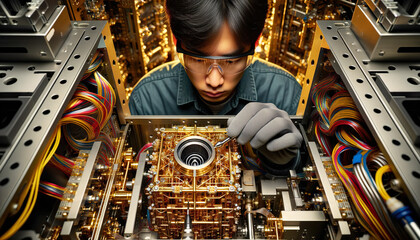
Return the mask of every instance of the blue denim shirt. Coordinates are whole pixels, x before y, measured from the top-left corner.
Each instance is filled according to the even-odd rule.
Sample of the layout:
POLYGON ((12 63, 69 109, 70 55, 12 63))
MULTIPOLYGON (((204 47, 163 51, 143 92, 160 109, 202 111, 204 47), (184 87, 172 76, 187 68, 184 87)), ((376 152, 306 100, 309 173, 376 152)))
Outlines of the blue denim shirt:
MULTIPOLYGON (((162 65, 156 68, 144 76, 134 88, 130 96, 129 107, 132 115, 212 115, 211 110, 203 103, 194 87, 190 81, 182 65, 177 61, 173 61, 162 65)), ((224 106, 219 115, 236 115, 248 102, 255 102, 274 103, 278 108, 288 112, 289 115, 295 115, 300 97, 301 91, 301 87, 293 76, 278 66, 260 59, 256 59, 244 73, 237 87, 234 97, 224 106)))

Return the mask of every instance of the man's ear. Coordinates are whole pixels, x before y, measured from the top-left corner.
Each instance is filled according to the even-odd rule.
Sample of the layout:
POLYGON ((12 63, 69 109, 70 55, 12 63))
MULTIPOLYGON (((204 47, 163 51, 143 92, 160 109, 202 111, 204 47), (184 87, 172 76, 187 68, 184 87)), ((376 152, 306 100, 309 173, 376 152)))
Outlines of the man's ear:
POLYGON ((176 46, 177 42, 177 40, 173 34, 172 35, 174 46, 176 46))

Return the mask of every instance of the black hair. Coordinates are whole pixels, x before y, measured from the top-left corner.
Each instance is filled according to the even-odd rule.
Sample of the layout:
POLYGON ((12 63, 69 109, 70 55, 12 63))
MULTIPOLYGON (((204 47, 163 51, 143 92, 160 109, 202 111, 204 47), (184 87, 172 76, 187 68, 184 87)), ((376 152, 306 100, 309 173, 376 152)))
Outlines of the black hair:
POLYGON ((174 35, 177 40, 182 42, 185 47, 190 50, 196 50, 202 47, 214 38, 221 28, 222 24, 226 21, 234 34, 238 43, 247 46, 255 44, 264 26, 267 13, 268 5, 267 0, 166 0, 166 10, 171 28, 174 35))

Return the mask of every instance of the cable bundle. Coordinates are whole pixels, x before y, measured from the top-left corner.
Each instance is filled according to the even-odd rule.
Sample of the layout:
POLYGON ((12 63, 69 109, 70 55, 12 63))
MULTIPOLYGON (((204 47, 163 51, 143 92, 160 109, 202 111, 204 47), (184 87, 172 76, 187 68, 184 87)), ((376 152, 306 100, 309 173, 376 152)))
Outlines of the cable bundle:
MULTIPOLYGON (((96 70, 102 62, 102 55, 98 51, 94 56, 90 66, 76 90, 75 94, 68 105, 51 138, 48 143, 46 150, 42 155, 40 163, 36 167, 27 187, 23 191, 19 200, 19 208, 26 201, 25 206, 16 222, 0 238, 1 240, 10 238, 26 221, 30 215, 35 205, 38 193, 40 192, 58 199, 62 199, 64 188, 52 183, 39 180, 47 163, 51 162, 51 166, 55 167, 63 172, 67 175, 71 174, 74 161, 61 155, 56 153, 58 147, 61 139, 61 134, 62 130, 66 141, 73 150, 77 152, 83 149, 91 149, 94 141, 99 140, 103 142, 103 147, 106 151, 101 151, 99 157, 104 164, 109 164, 106 154, 114 155, 115 148, 110 137, 101 131, 108 122, 112 114, 112 111, 116 101, 115 93, 112 87, 102 75, 96 71, 96 70)), ((115 131, 112 125, 110 130, 115 131)))
POLYGON ((99 51, 97 51, 92 58, 90 65, 89 65, 88 69, 83 76, 82 79, 85 79, 91 75, 91 73, 97 70, 102 62, 103 62, 103 54, 99 51))
POLYGON ((263 175, 267 175, 267 173, 265 170, 261 165, 260 159, 257 156, 253 151, 251 146, 248 144, 247 144, 243 146, 241 145, 239 145, 240 155, 244 158, 243 165, 244 163, 246 169, 257 171, 257 175, 261 174, 263 175))
POLYGON ((65 188, 57 185, 56 184, 44 181, 41 181, 40 184, 40 192, 49 196, 62 200, 62 196, 63 198, 65 188))
POLYGON ((359 181, 366 196, 368 200, 376 211, 380 220, 385 224, 384 225, 391 234, 394 239, 398 234, 398 232, 394 225, 385 205, 381 198, 375 183, 375 181, 371 173, 376 171, 384 166, 389 166, 386 161, 381 152, 375 150, 371 150, 367 151, 359 150, 359 152, 353 157, 354 173, 359 181))
POLYGON ((337 81, 338 77, 335 75, 331 75, 312 89, 312 100, 316 107, 318 113, 318 117, 315 121, 315 134, 319 143, 327 155, 331 156, 335 170, 346 188, 352 200, 358 221, 371 235, 377 239, 395 239, 399 234, 392 222, 391 218, 384 203, 381 198, 371 173, 388 164, 387 163, 377 148, 372 145, 372 137, 365 128, 363 120, 358 110, 349 93, 337 81), (335 147, 331 150, 334 143, 335 147))
MULTIPOLYGON (((92 147, 93 141, 101 135, 101 130, 108 122, 111 116, 113 107, 115 104, 115 93, 110 84, 97 72, 93 72, 93 78, 86 78, 78 87, 73 98, 66 109, 62 119, 60 120, 60 124, 63 125, 64 136, 70 147, 75 150, 89 149, 92 147), (92 87, 95 88, 95 92, 87 90, 92 87), (80 128, 83 133, 80 133, 80 128)), ((106 137, 101 136, 99 140, 106 140, 105 142, 112 151, 114 151, 106 137)))
POLYGON ((54 153, 58 147, 60 141, 61 135, 61 130, 58 126, 49 141, 46 149, 42 155, 41 160, 36 168, 29 181, 29 183, 22 193, 19 202, 19 208, 26 199, 26 204, 21 214, 12 227, 5 232, 0 238, 0 240, 7 239, 14 235, 14 234, 26 221, 30 215, 35 205, 39 190, 40 183, 40 179, 44 168, 52 157, 54 153))
POLYGON ((389 165, 382 165, 377 171, 375 177, 375 181, 380 195, 385 202, 387 207, 391 213, 393 217, 399 221, 404 227, 409 236, 413 239, 420 239, 420 229, 418 225, 412 217, 412 213, 409 207, 405 205, 395 197, 391 197, 387 192, 384 186, 383 181, 383 175, 387 173, 392 173, 391 169, 389 165))
MULTIPOLYGON (((332 154, 333 164, 336 172, 348 191, 357 212, 356 213, 357 218, 362 226, 373 236, 377 239, 396 239, 398 235, 398 232, 393 224, 387 209, 379 195, 376 186, 370 173, 374 164, 374 161, 381 161, 374 157, 377 150, 360 150, 356 148, 343 145, 339 142, 335 147, 332 154), (347 166, 343 165, 343 162, 349 162, 347 166), (368 169, 368 163, 372 166, 368 169)), ((382 160, 381 164, 388 164, 382 160)))
POLYGON ((350 146, 366 150, 373 149, 367 144, 373 140, 363 126, 363 120, 349 93, 344 88, 341 84, 337 83, 337 75, 331 75, 313 88, 312 100, 319 114, 319 120, 315 120, 315 133, 318 140, 325 153, 329 156, 331 156, 332 146, 327 136, 331 136, 335 135, 337 141, 342 143, 343 145, 350 146))
POLYGON ((72 167, 75 165, 74 161, 64 156, 55 153, 50 161, 50 164, 57 168, 67 175, 68 176, 70 176, 72 171, 72 167))

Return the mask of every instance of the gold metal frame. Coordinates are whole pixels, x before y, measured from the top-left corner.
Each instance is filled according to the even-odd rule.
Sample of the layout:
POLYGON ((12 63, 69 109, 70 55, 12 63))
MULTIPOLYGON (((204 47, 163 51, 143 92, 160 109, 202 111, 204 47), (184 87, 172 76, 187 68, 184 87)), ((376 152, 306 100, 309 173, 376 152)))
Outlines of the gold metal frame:
POLYGON ((305 78, 302 91, 301 96, 296 114, 298 116, 303 116, 306 110, 308 101, 310 101, 310 92, 312 85, 313 81, 317 74, 317 67, 320 63, 323 56, 322 52, 325 49, 329 49, 327 42, 322 34, 322 32, 318 25, 317 25, 314 39, 311 52, 308 59, 309 65, 306 71, 305 78))

